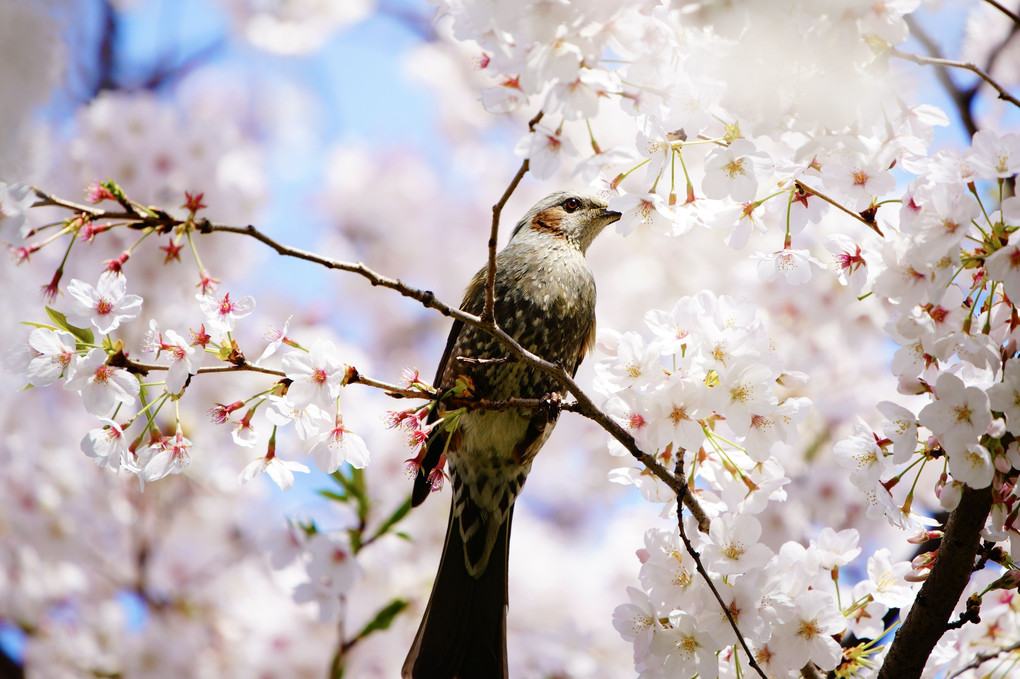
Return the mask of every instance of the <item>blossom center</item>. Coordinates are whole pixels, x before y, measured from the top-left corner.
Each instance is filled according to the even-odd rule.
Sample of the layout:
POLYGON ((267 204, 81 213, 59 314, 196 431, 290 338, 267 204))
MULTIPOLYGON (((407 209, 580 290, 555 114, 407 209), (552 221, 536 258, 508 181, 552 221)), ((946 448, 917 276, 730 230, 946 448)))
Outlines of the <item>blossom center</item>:
POLYGON ((98 367, 95 372, 93 378, 94 382, 101 384, 106 384, 111 376, 112 372, 109 366, 104 364, 98 367))
POLYGON ((745 158, 738 158, 732 160, 722 168, 723 172, 731 179, 735 178, 736 176, 745 174, 745 158))
POLYGON ((98 315, 106 315, 112 312, 114 308, 114 306, 111 301, 105 298, 100 297, 96 304, 95 310, 98 315))
POLYGON ((802 621, 796 635, 806 640, 814 639, 819 636, 822 632, 816 620, 813 619, 809 621, 802 621))
POLYGON ((956 417, 956 421, 961 423, 965 422, 970 424, 973 412, 968 405, 965 404, 954 407, 953 411, 956 417))
POLYGON ((723 555, 730 559, 735 561, 740 559, 744 554, 745 550, 740 543, 731 543, 721 550, 723 555))
POLYGON ((699 645, 694 637, 689 635, 685 635, 677 642, 677 649, 691 656, 695 655, 699 646, 699 645))

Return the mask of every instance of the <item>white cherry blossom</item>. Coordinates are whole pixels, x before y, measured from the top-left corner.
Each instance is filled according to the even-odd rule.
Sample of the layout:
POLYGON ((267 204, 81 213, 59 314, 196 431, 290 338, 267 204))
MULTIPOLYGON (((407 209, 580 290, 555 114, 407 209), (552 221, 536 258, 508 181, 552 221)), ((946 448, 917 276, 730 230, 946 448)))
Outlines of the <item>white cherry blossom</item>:
POLYGON ((333 342, 321 339, 316 341, 308 351, 294 349, 284 354, 282 360, 284 373, 293 381, 287 392, 287 401, 296 409, 311 403, 328 410, 335 407, 335 401, 347 379, 348 367, 340 360, 339 351, 333 342))
POLYGON ((65 389, 78 392, 81 396, 86 411, 100 417, 109 416, 118 404, 130 407, 135 403, 140 390, 139 381, 125 369, 108 366, 106 352, 99 348, 93 348, 83 357, 77 358, 64 385, 65 389))
POLYGON ((118 328, 120 324, 138 317, 143 300, 140 296, 126 293, 127 282, 123 275, 106 270, 100 277, 96 287, 74 278, 69 282, 67 292, 75 299, 75 305, 67 315, 68 321, 78 327, 85 328, 91 326, 103 334, 107 334, 118 328))
POLYGON ((77 355, 76 340, 72 333, 46 328, 36 328, 29 334, 28 345, 36 355, 27 363, 26 374, 30 384, 39 387, 51 384, 62 376, 67 376, 77 355))

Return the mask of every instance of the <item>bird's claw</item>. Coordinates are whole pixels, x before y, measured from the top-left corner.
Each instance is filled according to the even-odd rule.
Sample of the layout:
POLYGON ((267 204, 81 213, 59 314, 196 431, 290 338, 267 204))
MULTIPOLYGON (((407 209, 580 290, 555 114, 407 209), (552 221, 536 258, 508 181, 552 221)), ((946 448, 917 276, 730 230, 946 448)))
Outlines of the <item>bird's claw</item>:
POLYGON ((542 404, 547 420, 551 421, 556 419, 561 411, 562 403, 562 395, 557 392, 546 393, 541 399, 542 404))

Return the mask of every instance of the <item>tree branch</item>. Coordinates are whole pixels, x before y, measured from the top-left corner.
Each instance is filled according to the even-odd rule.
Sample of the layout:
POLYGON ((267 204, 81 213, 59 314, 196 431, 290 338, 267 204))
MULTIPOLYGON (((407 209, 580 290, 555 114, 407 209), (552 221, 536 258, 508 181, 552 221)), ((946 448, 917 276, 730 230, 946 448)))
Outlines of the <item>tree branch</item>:
MULTIPOLYGON (((555 378, 576 400, 568 409, 596 422, 615 439, 654 476, 664 482, 683 502, 697 519, 700 530, 708 532, 709 519, 693 494, 652 456, 640 450, 632 436, 618 423, 598 408, 561 365, 549 362, 524 348, 512 337, 493 323, 449 305, 436 298, 433 292, 412 287, 399 280, 376 272, 360 262, 348 262, 333 259, 282 244, 250 225, 242 227, 212 223, 207 220, 197 220, 194 227, 202 234, 221 232, 248 236, 266 245, 281 255, 303 260, 331 269, 354 273, 368 280, 371 285, 390 289, 444 315, 490 334, 506 347, 512 356, 555 378)), ((57 206, 87 214, 94 219, 113 219, 171 228, 183 225, 188 222, 161 215, 155 217, 123 211, 112 212, 59 199, 33 187, 40 199, 39 205, 57 206)), ((225 372, 235 368, 230 365, 199 370, 202 372, 225 372)), ((257 369, 272 374, 279 373, 268 369, 257 369)), ((151 366, 151 369, 163 369, 163 366, 151 366)), ((395 393, 400 393, 400 389, 391 389, 395 393)))
POLYGON ((999 3, 995 0, 985 0, 986 3, 994 7, 1011 19, 1015 24, 1020 25, 1020 15, 999 3))
POLYGON ((926 57, 893 49, 889 52, 893 56, 921 65, 932 65, 938 68, 957 68, 970 71, 976 75, 998 92, 998 97, 1020 108, 1020 101, 1001 86, 983 70, 972 63, 952 60, 936 57, 926 57))
MULTIPOLYGON (((949 69, 943 65, 935 65, 936 78, 953 102, 962 123, 971 138, 978 129, 971 110, 973 99, 976 93, 976 87, 965 91, 958 86, 949 74, 949 69)), ((933 38, 929 35, 911 15, 906 15, 904 18, 913 37, 921 44, 931 57, 941 59, 942 55, 940 48, 933 38)))
MULTIPOLYGON (((700 559, 700 555, 687 535, 684 527, 682 511, 683 503, 678 501, 677 508, 677 518, 679 533, 687 551, 695 562, 696 568, 707 584, 727 619, 748 659, 749 666, 753 668, 762 679, 768 679, 758 664, 737 624, 729 607, 723 600, 719 592, 700 559)), ((683 470, 684 458, 682 453, 677 455, 677 459, 674 470, 674 475, 681 480, 686 491, 685 475, 683 470)))
MULTIPOLYGON (((525 159, 498 202, 491 208, 493 213, 488 244, 488 259, 485 289, 485 298, 480 318, 485 322, 495 324, 494 315, 494 290, 496 271, 496 252, 500 219, 502 211, 511 196, 530 167, 529 159, 525 159)), ((529 131, 533 133, 535 127, 545 114, 540 110, 528 123, 529 131)))
POLYGON ((701 530, 707 532, 709 519, 693 494, 652 456, 640 450, 632 436, 618 423, 599 409, 562 366, 547 361, 524 348, 512 337, 499 327, 483 322, 481 318, 438 300, 432 292, 413 288, 399 280, 382 275, 362 264, 339 261, 281 244, 250 225, 243 227, 220 225, 205 222, 200 224, 201 233, 225 232, 250 236, 272 248, 279 254, 309 261, 328 268, 358 274, 374 285, 391 289, 445 315, 488 333, 502 343, 514 357, 555 378, 576 400, 576 410, 571 410, 597 423, 620 443, 651 473, 666 484, 683 502, 697 519, 701 530))
POLYGON ((795 180, 794 185, 798 191, 815 196, 837 208, 872 229, 880 236, 884 237, 884 235, 874 220, 867 219, 859 213, 854 212, 833 199, 799 180, 795 180))
POLYGON ((967 673, 971 670, 979 668, 982 664, 999 656, 1020 650, 1020 641, 1010 645, 991 652, 979 654, 968 664, 957 671, 948 679, 956 679, 967 673))
POLYGON ((906 618, 890 644, 890 648, 879 674, 879 679, 912 679, 920 676, 935 645, 945 632, 950 617, 971 575, 980 540, 980 532, 990 511, 992 500, 991 488, 975 489, 964 486, 960 503, 949 516, 939 550, 928 578, 923 584, 906 618))

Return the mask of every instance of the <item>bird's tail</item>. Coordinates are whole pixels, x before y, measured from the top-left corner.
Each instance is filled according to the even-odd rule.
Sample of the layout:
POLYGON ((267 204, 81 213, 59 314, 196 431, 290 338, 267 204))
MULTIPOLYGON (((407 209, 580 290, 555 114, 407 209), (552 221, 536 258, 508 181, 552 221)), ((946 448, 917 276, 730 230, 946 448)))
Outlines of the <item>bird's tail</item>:
POLYGON ((425 614, 402 670, 403 679, 505 679, 508 675, 506 652, 506 629, 508 548, 513 506, 500 528, 487 567, 478 577, 471 576, 466 567, 464 542, 452 514, 440 566, 425 614))

